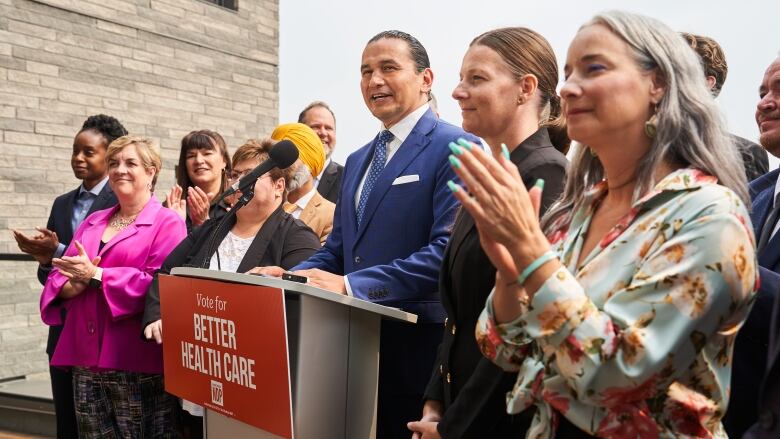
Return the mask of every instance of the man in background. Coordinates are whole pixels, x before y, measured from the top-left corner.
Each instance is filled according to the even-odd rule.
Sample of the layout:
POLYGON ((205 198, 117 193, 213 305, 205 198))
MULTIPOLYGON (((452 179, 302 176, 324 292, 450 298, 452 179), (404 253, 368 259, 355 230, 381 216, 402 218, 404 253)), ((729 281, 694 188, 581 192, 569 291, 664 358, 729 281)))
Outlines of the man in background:
MULTIPOLYGON (((750 194, 753 201, 751 218, 755 234, 760 280, 760 287, 752 309, 736 340, 732 373, 732 395, 724 422, 729 437, 741 437, 746 428, 750 427, 743 437, 752 439, 780 437, 780 303, 778 296, 780 292, 780 220, 780 169, 776 169, 750 183, 750 194), (755 350, 764 349, 749 356, 739 357, 747 350, 740 343, 758 344, 755 350), (739 382, 752 384, 749 388, 736 386, 739 382)), ((780 58, 776 58, 766 71, 759 89, 759 101, 756 112, 756 120, 759 128, 761 145, 774 156, 780 158, 780 58)))
POLYGON ((305 108, 299 115, 298 122, 308 125, 319 136, 325 150, 326 161, 322 171, 314 176, 314 185, 320 194, 327 200, 333 203, 337 201, 339 194, 344 167, 342 165, 332 161, 331 156, 335 148, 336 142, 336 125, 334 113, 326 103, 321 101, 314 101, 305 108))
MULTIPOLYGON (((728 67, 724 53, 720 45, 714 40, 708 37, 687 33, 680 33, 699 57, 704 69, 706 82, 714 97, 718 96, 721 91, 727 77, 728 67)), ((768 172, 768 154, 760 145, 738 136, 732 134, 731 138, 741 154, 744 164, 746 177, 749 182, 768 172)))
POLYGON ((315 188, 313 175, 321 174, 325 161, 325 154, 322 142, 312 129, 301 123, 290 123, 278 126, 271 135, 272 139, 279 141, 284 140, 293 141, 299 152, 299 159, 289 168, 293 175, 287 188, 287 198, 284 204, 284 210, 295 218, 299 219, 313 230, 323 245, 332 228, 335 204, 325 199, 315 188))

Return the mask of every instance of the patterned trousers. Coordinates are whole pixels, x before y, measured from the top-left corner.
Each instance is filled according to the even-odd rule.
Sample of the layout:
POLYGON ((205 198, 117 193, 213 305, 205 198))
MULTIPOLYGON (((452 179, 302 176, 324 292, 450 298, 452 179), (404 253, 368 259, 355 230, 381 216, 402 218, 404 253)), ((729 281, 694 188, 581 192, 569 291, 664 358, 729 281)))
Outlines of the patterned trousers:
POLYGON ((74 367, 73 372, 73 382, 76 416, 80 438, 176 438, 175 411, 176 398, 164 391, 163 379, 162 375, 120 371, 92 371, 86 368, 74 367))

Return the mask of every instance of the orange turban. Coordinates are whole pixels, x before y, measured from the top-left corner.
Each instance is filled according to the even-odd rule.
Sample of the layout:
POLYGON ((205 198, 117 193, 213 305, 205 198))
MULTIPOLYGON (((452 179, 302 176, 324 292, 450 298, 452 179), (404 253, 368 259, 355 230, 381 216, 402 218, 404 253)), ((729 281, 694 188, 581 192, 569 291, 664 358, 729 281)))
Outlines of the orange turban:
POLYGON ((278 141, 285 140, 290 140, 295 144, 299 151, 299 158, 309 169, 313 177, 318 176, 324 167, 325 159, 325 153, 323 145, 317 134, 307 125, 300 123, 289 123, 280 125, 271 133, 271 138, 278 141))

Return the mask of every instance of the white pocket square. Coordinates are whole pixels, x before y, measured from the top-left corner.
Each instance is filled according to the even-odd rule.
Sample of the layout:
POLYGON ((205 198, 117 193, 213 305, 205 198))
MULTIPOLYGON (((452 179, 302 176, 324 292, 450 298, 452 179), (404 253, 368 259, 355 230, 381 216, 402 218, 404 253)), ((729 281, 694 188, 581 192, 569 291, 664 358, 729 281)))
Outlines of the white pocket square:
POLYGON ((419 175, 415 174, 416 175, 408 175, 397 177, 392 183, 392 185, 399 185, 414 182, 416 182, 420 180, 419 175))

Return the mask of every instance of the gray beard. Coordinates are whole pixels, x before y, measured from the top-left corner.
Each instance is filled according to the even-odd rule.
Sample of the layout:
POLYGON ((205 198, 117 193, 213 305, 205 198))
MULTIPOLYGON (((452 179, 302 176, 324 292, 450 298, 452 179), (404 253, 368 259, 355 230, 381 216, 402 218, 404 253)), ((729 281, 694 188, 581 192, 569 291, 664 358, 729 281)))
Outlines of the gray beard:
POLYGON ((312 177, 311 173, 309 169, 305 164, 301 164, 295 172, 290 181, 287 191, 292 192, 302 187, 305 183, 309 181, 312 177))

